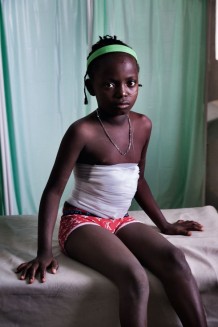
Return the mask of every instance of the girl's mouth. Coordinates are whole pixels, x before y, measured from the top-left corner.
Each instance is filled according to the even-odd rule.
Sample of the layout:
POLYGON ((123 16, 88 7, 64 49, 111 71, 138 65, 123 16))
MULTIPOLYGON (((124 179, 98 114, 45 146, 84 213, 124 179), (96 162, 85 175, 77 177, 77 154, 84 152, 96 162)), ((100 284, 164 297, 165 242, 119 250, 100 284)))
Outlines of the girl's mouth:
POLYGON ((129 102, 117 102, 119 103, 115 103, 116 108, 117 107, 124 108, 129 106, 130 105, 129 102))

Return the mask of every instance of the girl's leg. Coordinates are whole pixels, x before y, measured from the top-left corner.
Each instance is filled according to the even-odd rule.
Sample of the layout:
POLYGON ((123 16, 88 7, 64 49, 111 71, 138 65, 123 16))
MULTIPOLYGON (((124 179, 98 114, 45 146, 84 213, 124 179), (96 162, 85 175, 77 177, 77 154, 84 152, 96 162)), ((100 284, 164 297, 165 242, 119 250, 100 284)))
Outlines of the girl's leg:
POLYGON ((172 304, 184 327, 206 327, 207 325, 204 309, 196 283, 183 253, 168 241, 159 233, 158 233, 150 227, 140 223, 134 223, 121 228, 117 233, 117 235, 129 249, 138 259, 142 265, 146 267, 160 279, 172 304))
POLYGON ((73 231, 66 242, 65 249, 70 257, 98 271, 111 280, 117 285, 119 291, 120 301, 120 322, 122 327, 147 327, 147 306, 149 291, 147 276, 144 269, 137 259, 129 250, 118 237, 104 229, 93 225, 86 225, 80 227, 73 231))

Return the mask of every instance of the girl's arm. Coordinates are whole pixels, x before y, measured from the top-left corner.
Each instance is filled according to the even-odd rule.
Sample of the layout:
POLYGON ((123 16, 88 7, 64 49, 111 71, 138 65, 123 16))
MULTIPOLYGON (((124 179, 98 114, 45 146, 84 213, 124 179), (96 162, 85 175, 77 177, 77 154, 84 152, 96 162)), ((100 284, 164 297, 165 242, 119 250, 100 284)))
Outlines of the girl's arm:
POLYGON ((191 234, 191 230, 196 231, 202 231, 203 227, 202 225, 196 222, 192 221, 182 221, 180 220, 172 224, 167 221, 154 198, 150 189, 144 177, 145 163, 146 154, 150 138, 152 125, 150 121, 148 121, 145 127, 146 133, 146 141, 142 151, 141 159, 139 163, 140 174, 138 184, 137 190, 135 196, 135 198, 138 203, 145 212, 151 219, 160 230, 163 234, 178 234, 190 236, 191 234))
POLYGON ((21 274, 20 279, 24 280, 28 279, 30 284, 34 282, 36 274, 39 273, 41 281, 45 283, 46 271, 47 268, 51 268, 52 273, 55 273, 58 268, 58 262, 54 258, 52 252, 52 240, 53 232, 58 213, 58 210, 61 197, 67 182, 79 155, 84 147, 85 141, 83 130, 83 128, 78 128, 76 124, 73 124, 68 130, 63 138, 52 170, 46 186, 42 195, 40 203, 38 221, 38 246, 37 257, 31 261, 22 264, 17 268, 17 272, 21 274))

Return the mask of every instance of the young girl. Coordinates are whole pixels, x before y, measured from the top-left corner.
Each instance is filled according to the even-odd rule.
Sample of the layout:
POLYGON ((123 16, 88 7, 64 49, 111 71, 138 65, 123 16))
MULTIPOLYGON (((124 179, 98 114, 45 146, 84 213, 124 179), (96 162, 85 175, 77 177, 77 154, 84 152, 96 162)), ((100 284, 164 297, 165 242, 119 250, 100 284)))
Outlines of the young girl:
POLYGON ((138 79, 139 67, 136 53, 128 46, 114 37, 107 36, 102 38, 93 46, 88 58, 85 84, 90 94, 97 97, 98 109, 72 124, 67 131, 61 143, 54 166, 42 196, 39 210, 38 243, 37 257, 30 262, 21 264, 17 269, 23 280, 28 279, 32 284, 38 272, 43 283, 46 279, 46 269, 50 267, 53 274, 58 270, 58 264, 52 253, 52 236, 60 199, 70 174, 74 169, 75 185, 72 195, 64 205, 59 234, 60 246, 66 255, 98 271, 113 281, 119 290, 120 304, 120 323, 122 327, 147 327, 147 306, 149 294, 149 285, 144 266, 160 279, 173 306, 184 327, 203 327, 207 326, 204 310, 196 284, 189 267, 182 252, 170 243, 159 233, 137 221, 127 213, 133 197, 150 217, 163 234, 174 234, 191 235, 191 230, 202 231, 202 226, 192 221, 179 221, 173 224, 168 223, 158 207, 144 178, 145 159, 151 132, 151 121, 144 115, 131 111, 138 94, 139 83, 138 79))

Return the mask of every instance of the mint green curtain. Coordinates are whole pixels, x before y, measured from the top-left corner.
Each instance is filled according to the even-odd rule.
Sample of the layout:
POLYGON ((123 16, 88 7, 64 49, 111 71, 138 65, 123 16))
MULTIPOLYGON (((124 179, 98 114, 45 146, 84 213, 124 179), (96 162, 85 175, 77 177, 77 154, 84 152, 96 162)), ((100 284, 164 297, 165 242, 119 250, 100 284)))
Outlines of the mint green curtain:
MULTIPOLYGON (((37 212, 40 197, 53 163, 61 138, 71 122, 95 109, 97 103, 91 97, 87 108, 83 104, 83 78, 90 44, 97 41, 99 35, 109 34, 116 35, 135 49, 139 57, 141 89, 135 110, 149 116, 154 124, 149 147, 145 174, 154 195, 162 208, 168 208, 198 206, 203 204, 205 172, 205 134, 204 89, 206 38, 206 0, 73 0, 1 0, 2 26, 1 52, 3 60, 3 76, 5 93, 12 182, 13 186, 12 203, 12 212, 21 214, 37 212)), ((68 184, 64 197, 70 192, 72 180, 68 184)), ((5 201, 6 196, 2 195, 1 204, 5 201)), ((137 208, 135 203, 132 208, 137 208)))
POLYGON ((13 192, 11 195, 13 199, 12 213, 34 213, 38 211, 39 200, 51 169, 62 137, 71 122, 86 114, 86 110, 83 104, 83 77, 87 53, 87 16, 86 1, 56 1, 52 0, 44 1, 12 1, 1 1, 1 5, 5 43, 2 38, 2 50, 8 130, 8 136, 10 144, 10 158, 12 165, 13 192))

